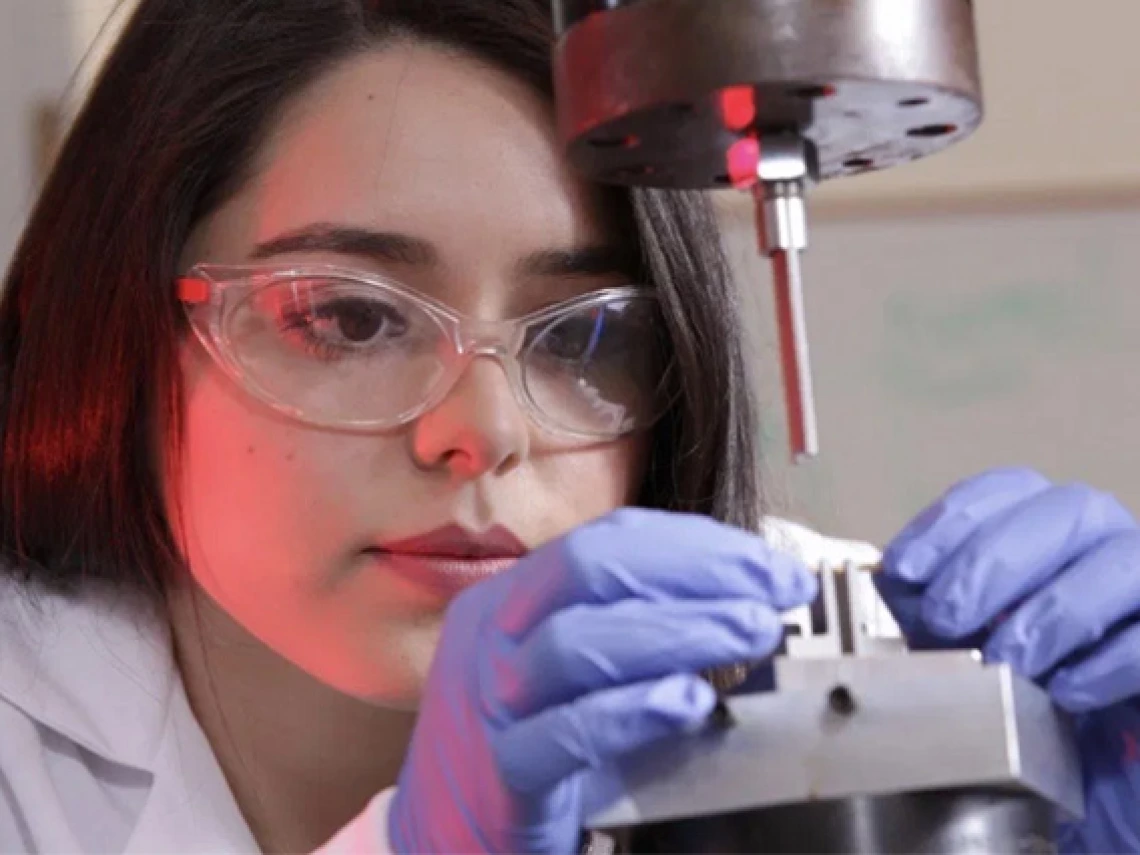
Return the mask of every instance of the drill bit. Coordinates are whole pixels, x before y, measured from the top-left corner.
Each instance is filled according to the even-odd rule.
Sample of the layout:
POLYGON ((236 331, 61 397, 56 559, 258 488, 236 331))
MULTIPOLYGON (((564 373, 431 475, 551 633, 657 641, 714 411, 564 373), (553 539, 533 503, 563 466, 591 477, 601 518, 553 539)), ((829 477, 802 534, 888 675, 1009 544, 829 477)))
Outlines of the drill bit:
POLYGON ((774 277, 777 318, 789 435, 793 460, 798 464, 818 454, 819 447, 810 358, 803 298, 803 282, 799 248, 773 249, 771 256, 774 277))
POLYGON ((760 182, 755 186, 760 248, 773 264, 778 331, 789 434, 793 462, 800 463, 817 454, 819 447, 803 294, 803 281, 800 254, 808 246, 805 192, 814 175, 812 152, 807 142, 800 136, 777 135, 761 139, 757 172, 760 182))

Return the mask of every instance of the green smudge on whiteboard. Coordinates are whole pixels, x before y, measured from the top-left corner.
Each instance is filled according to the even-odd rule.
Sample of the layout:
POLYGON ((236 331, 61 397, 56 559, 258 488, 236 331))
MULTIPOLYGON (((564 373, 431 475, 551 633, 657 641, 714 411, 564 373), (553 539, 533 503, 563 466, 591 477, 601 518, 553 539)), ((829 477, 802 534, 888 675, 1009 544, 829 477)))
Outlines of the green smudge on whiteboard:
POLYGON ((893 294, 884 304, 885 336, 880 358, 882 375, 890 390, 903 398, 953 408, 995 400, 1015 393, 1053 358, 1062 358, 1066 349, 1080 346, 1082 337, 1094 329, 1091 308, 1083 299, 1079 288, 1069 283, 1021 282, 955 297, 916 290, 893 294))

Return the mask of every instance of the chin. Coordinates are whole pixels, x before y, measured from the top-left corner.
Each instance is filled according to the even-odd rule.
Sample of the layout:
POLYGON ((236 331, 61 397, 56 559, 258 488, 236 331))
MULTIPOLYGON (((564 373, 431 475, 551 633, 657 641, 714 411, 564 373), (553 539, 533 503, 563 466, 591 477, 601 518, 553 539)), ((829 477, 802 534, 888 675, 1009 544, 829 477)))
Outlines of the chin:
POLYGON ((397 711, 415 712, 419 707, 426 678, 422 675, 393 674, 389 669, 386 675, 389 679, 381 680, 355 679, 350 681, 326 679, 320 675, 313 675, 330 689, 341 695, 373 707, 397 711))
POLYGON ((383 642, 383 649, 374 651, 368 662, 357 670, 357 690, 350 693, 371 705, 393 710, 416 711, 419 707, 439 640, 441 625, 433 620, 429 625, 422 625, 389 635, 383 642))

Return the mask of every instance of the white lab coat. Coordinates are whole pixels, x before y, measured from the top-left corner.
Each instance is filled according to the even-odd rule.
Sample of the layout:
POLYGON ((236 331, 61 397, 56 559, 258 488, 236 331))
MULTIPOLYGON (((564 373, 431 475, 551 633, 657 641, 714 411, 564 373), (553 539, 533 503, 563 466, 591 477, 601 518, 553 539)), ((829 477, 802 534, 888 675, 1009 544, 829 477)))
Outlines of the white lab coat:
MULTIPOLYGON (((45 594, 30 597, 10 581, 0 581, 0 853, 137 853, 143 855, 258 852, 257 844, 240 812, 212 750, 192 711, 174 662, 169 631, 161 617, 139 599, 90 589, 77 599, 45 594)), ((391 790, 378 795, 361 815, 320 851, 320 855, 388 852, 387 811, 391 790)), ((780 525, 774 537, 809 560, 877 560, 877 552, 865 545, 825 539, 805 530, 780 525)))

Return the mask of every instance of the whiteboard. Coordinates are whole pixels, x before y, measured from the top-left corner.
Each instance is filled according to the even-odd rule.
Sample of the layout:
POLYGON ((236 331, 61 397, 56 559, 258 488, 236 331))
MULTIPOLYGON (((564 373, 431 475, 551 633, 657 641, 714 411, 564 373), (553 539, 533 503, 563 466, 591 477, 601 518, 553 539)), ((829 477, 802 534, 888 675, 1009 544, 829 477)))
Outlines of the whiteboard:
POLYGON ((833 534, 884 543, 917 512, 957 480, 994 466, 1029 465, 1056 479, 1083 481, 1114 492, 1140 513, 1140 244, 1140 209, 1003 213, 815 223, 805 265, 806 295, 822 447, 821 458, 797 468, 789 465, 767 267, 756 257, 752 224, 738 216, 726 216, 725 238, 746 302, 754 337, 751 357, 761 393, 766 487, 773 509, 833 534))

